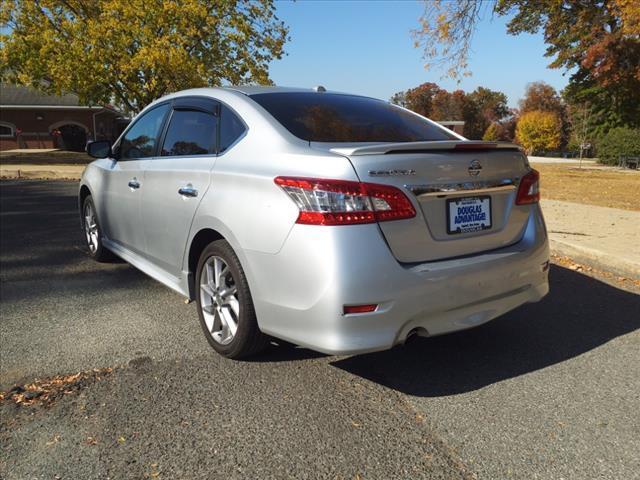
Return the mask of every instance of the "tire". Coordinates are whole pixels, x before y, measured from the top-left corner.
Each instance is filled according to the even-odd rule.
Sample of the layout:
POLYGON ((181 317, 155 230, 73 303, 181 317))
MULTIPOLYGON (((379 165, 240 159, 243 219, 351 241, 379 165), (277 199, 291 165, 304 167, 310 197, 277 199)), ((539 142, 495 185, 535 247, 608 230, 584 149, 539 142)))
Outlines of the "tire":
POLYGON ((96 210, 91 195, 88 195, 83 202, 82 211, 82 224, 85 235, 85 241, 87 248, 90 257, 99 262, 106 262, 113 259, 113 254, 104 247, 102 240, 102 233, 98 219, 96 210))
POLYGON ((203 251, 197 265, 195 280, 195 293, 200 323, 208 342, 216 352, 227 358, 238 359, 254 355, 265 349, 269 343, 268 338, 259 329, 249 287, 243 269, 232 247, 224 239, 210 243, 203 251))

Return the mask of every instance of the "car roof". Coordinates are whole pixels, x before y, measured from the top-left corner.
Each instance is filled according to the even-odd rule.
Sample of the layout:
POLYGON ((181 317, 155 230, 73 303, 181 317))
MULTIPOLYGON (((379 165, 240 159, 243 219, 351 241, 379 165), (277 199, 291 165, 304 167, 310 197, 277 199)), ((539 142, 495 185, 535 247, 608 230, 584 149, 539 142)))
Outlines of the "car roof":
POLYGON ((222 87, 223 89, 236 91, 250 96, 251 95, 265 93, 280 93, 303 92, 315 92, 314 88, 299 88, 293 87, 275 86, 267 86, 248 85, 244 86, 232 86, 222 87))

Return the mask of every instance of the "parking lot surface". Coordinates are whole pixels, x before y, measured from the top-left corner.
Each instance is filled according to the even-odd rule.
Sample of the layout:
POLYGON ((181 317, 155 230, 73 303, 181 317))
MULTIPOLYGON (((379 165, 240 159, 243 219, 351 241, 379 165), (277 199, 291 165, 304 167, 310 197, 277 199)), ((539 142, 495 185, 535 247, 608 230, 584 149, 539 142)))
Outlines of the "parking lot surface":
POLYGON ((233 362, 213 354, 200 330, 194 305, 125 263, 94 264, 84 252, 76 204, 76 182, 6 181, 0 183, 1 200, 0 345, 0 387, 6 398, 0 404, 0 478, 208 478, 486 478, 551 479, 640 478, 640 298, 638 294, 558 266, 551 267, 551 294, 538 304, 527 305, 480 328, 438 338, 420 339, 390 351, 351 357, 326 356, 289 345, 275 345, 253 361, 233 362), (47 404, 17 405, 5 394, 13 385, 108 366, 114 371, 47 404))

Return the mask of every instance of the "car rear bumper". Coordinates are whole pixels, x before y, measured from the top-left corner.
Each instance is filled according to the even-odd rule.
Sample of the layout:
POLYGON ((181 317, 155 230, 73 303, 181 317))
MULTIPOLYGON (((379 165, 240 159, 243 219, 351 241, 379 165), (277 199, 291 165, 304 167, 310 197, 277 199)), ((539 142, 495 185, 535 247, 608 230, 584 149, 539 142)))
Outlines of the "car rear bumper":
POLYGON ((333 227, 295 225, 281 251, 275 255, 246 251, 252 291, 260 328, 266 333, 323 352, 333 354, 353 354, 386 349, 403 342, 413 333, 430 336, 443 334, 480 325, 525 303, 539 301, 548 291, 548 241, 540 208, 533 206, 521 240, 516 244, 494 251, 463 258, 412 265, 401 265, 392 255, 376 224, 333 227), (344 305, 378 304, 376 312, 344 315, 344 305))

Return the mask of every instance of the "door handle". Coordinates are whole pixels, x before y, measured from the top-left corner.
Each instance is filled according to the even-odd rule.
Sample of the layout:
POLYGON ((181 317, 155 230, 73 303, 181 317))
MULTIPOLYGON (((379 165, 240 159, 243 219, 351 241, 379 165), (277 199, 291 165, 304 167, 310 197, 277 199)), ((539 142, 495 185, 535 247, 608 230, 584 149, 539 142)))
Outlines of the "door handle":
POLYGON ((128 182, 128 186, 133 189, 137 189, 140 188, 140 183, 134 178, 128 182))
POLYGON ((192 187, 191 186, 187 186, 179 189, 178 192, 180 195, 188 197, 197 197, 198 193, 198 191, 192 187))

